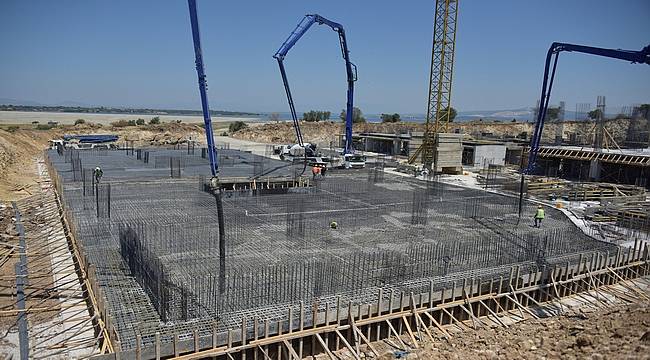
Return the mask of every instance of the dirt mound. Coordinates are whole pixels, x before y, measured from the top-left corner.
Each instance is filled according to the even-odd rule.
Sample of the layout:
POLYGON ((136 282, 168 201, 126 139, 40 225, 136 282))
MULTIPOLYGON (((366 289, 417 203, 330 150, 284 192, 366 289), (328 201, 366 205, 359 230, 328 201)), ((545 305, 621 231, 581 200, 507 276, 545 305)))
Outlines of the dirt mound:
MULTIPOLYGON (((258 126, 249 127, 236 132, 230 136, 240 139, 266 143, 294 143, 296 138, 293 122, 282 122, 280 123, 270 123, 258 126)), ((330 141, 338 145, 338 136, 344 133, 345 127, 342 122, 325 121, 327 122, 301 122, 300 128, 305 142, 316 143, 322 146, 329 145, 330 141)), ((353 132, 406 133, 410 131, 424 131, 424 125, 416 123, 364 123, 353 125, 353 132)))
POLYGON ((61 132, 57 130, 40 131, 36 130, 27 130, 19 129, 12 132, 0 129, 0 170, 0 200, 13 200, 31 195, 38 186, 34 159, 41 151, 47 147, 48 140, 54 137, 61 136, 61 132))
POLYGON ((115 134, 119 136, 119 142, 132 141, 134 146, 158 146, 173 145, 186 142, 191 139, 204 144, 204 135, 203 128, 197 124, 171 123, 151 125, 120 127, 106 126, 89 123, 82 124, 58 126, 48 130, 38 130, 33 126, 9 127, 0 128, 0 200, 15 200, 31 195, 38 185, 35 158, 41 154, 43 150, 47 149, 49 140, 60 138, 65 134, 115 134))
MULTIPOLYGON (((534 129, 534 122, 514 122, 478 121, 452 123, 449 127, 449 132, 463 133, 472 138, 509 139, 517 138, 524 139, 530 139, 534 129)), ((546 122, 542 136, 542 143, 554 143, 556 135, 562 134, 563 140, 588 145, 593 143, 595 125, 594 121, 565 121, 561 123, 553 122, 546 122)), ((647 145, 648 131, 648 120, 632 120, 623 118, 607 120, 605 124, 608 139, 613 138, 615 142, 621 146, 625 144, 636 147, 647 145)), ((239 139, 267 143, 294 143, 296 138, 292 122, 281 122, 249 127, 236 132, 232 136, 239 139)), ((328 121, 326 122, 301 122, 301 129, 304 141, 326 146, 331 142, 338 145, 338 137, 344 133, 344 123, 328 121)), ((371 123, 355 124, 353 128, 354 133, 365 132, 374 132, 398 134, 424 130, 424 123, 419 123, 399 122, 401 123, 371 123)), ((614 148, 615 144, 609 139, 610 148, 614 148)))

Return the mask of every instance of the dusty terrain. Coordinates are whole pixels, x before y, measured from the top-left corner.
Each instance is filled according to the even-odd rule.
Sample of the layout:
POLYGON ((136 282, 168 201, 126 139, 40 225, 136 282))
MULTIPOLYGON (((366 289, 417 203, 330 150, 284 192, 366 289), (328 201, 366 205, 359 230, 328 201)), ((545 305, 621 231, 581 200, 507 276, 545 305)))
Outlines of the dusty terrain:
MULTIPOLYGON (((533 131, 533 123, 519 122, 502 122, 474 121, 473 122, 455 123, 450 125, 449 131, 463 133, 474 138, 484 138, 511 139, 519 136, 529 139, 533 131)), ((270 143, 290 143, 295 142, 295 134, 292 123, 287 122, 269 123, 237 131, 233 136, 240 139, 270 143)), ((560 126, 565 140, 574 138, 578 141, 589 143, 593 135, 595 126, 593 122, 564 121, 561 125, 557 123, 546 123, 543 135, 543 142, 553 142, 560 126)), ((337 144, 339 135, 344 133, 344 124, 340 122, 326 121, 328 122, 301 122, 301 130, 305 141, 327 146, 332 141, 337 144)), ((634 121, 627 119, 609 120, 605 126, 606 130, 616 142, 622 146, 630 138, 642 133, 647 138, 647 120, 634 121)), ((400 123, 372 123, 354 124, 353 132, 405 133, 424 130, 424 123, 414 123, 402 122, 400 123)))
MULTIPOLYGON (((59 138, 64 134, 98 134, 107 133, 119 135, 121 141, 134 141, 134 146, 163 146, 186 142, 189 138, 204 143, 203 129, 199 124, 171 123, 165 123, 158 125, 151 125, 120 127, 102 126, 95 124, 66 125, 58 126, 49 130, 36 130, 33 125, 22 125, 18 127, 0 126, 0 200, 14 200, 28 196, 34 193, 34 188, 38 186, 34 159, 42 154, 43 150, 47 148, 49 140, 59 138)), ((219 127, 215 132, 226 130, 219 127)))
MULTIPOLYGON (((384 340, 373 345, 380 355, 379 360, 401 359, 595 359, 650 359, 650 304, 644 304, 617 305, 595 311, 579 311, 575 314, 550 317, 537 320, 528 320, 517 323, 507 328, 500 327, 452 332, 450 341, 438 336, 433 343, 425 337, 418 350, 407 351, 395 348, 384 340)), ((377 358, 369 349, 362 347, 366 358, 377 358)), ((340 356, 344 359, 354 358, 347 350, 342 350, 340 356)), ((404 342, 409 343, 408 337, 404 336, 404 342)), ((319 355, 318 360, 327 358, 319 355)), ((392 344, 398 343, 393 339, 392 344)))
MULTIPOLYGON (((28 196, 33 192, 33 187, 37 184, 34 175, 34 159, 47 147, 49 139, 58 138, 64 134, 110 133, 120 135, 120 141, 133 140, 135 146, 162 146, 182 143, 190 139, 204 143, 203 129, 199 123, 186 123, 166 122, 159 125, 150 125, 119 127, 92 123, 76 125, 61 125, 49 130, 37 130, 36 126, 19 120, 12 122, 19 125, 0 125, 0 200, 10 200, 28 196)), ((467 123, 453 123, 449 131, 458 131, 474 138, 488 137, 493 138, 513 138, 524 133, 531 135, 533 123, 491 122, 474 121, 467 123)), ((254 124, 231 135, 237 139, 265 143, 294 143, 295 133, 291 122, 276 122, 278 123, 254 124)), ((329 146, 330 142, 336 146, 338 142, 338 135, 344 132, 344 123, 328 121, 316 123, 302 123, 301 127, 305 141, 317 143, 322 146, 329 146)), ((648 121, 632 121, 628 119, 609 120, 605 127, 617 143, 623 145, 631 138, 640 134, 647 137, 648 121)), ((423 131, 424 125, 420 123, 408 123, 373 123, 355 124, 354 132, 365 132, 405 133, 411 131, 423 131)), ((574 122, 568 121, 563 124, 564 139, 569 139, 572 133, 579 138, 589 138, 593 132, 594 122, 574 122)), ((555 135, 557 124, 550 123, 545 126, 543 141, 552 141, 555 135)), ((220 134, 228 129, 229 122, 216 122, 214 132, 220 134)))

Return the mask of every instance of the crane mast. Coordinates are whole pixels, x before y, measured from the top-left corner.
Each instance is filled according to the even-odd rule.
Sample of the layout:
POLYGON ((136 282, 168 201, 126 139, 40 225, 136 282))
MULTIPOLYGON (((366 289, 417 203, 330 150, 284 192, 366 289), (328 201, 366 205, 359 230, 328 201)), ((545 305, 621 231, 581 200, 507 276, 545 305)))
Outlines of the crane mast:
POLYGON ((458 0, 436 0, 435 9, 433 38, 431 59, 427 108, 424 136, 422 145, 409 157, 409 163, 414 163, 421 156, 422 163, 429 168, 434 160, 435 145, 434 143, 437 132, 448 132, 450 119, 453 70, 458 10, 458 0))

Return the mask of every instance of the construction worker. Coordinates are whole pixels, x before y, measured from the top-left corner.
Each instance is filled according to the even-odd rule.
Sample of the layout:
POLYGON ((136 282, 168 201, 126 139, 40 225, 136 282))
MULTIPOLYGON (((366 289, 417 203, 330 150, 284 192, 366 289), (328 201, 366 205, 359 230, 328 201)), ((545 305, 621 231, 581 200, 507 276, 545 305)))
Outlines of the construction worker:
POLYGON ((320 170, 320 174, 321 172, 322 177, 326 177, 325 176, 327 170, 327 166, 325 165, 324 164, 320 170))
POLYGON ((101 178, 102 178, 103 174, 103 173, 102 169, 98 166, 94 169, 93 173, 95 181, 95 183, 99 183, 101 178))
POLYGON ((336 221, 331 221, 330 226, 331 229, 337 229, 338 227, 338 225, 336 221))
POLYGON ((316 165, 315 164, 312 168, 313 181, 314 180, 318 178, 320 174, 320 168, 316 165))
POLYGON ((535 223, 535 227, 539 228, 540 227, 542 222, 545 217, 545 213, 543 207, 540 205, 539 205, 535 214, 534 219, 535 223))

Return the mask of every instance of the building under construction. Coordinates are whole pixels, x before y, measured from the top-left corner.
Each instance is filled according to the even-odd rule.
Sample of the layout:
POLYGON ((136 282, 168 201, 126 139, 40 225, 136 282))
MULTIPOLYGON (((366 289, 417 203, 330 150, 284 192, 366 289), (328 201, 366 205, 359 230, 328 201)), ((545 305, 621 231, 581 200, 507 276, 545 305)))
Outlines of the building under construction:
MULTIPOLYGON (((59 191, 66 219, 92 273, 96 293, 101 295, 102 310, 115 351, 131 352, 156 349, 163 355, 172 355, 184 340, 199 341, 197 351, 216 345, 244 343, 263 334, 283 334, 318 325, 321 318, 340 323, 367 304, 400 304, 413 295, 432 294, 475 281, 482 284, 534 273, 546 274, 551 270, 579 264, 589 256, 608 259, 620 256, 620 248, 586 235, 559 211, 549 207, 543 227, 535 228, 529 217, 519 218, 517 198, 440 183, 434 179, 421 181, 384 172, 381 158, 363 170, 333 171, 320 179, 302 176, 302 164, 294 165, 232 149, 220 150, 223 179, 231 179, 230 190, 223 190, 224 229, 219 228, 215 201, 198 169, 206 167, 205 151, 189 147, 180 149, 142 149, 48 152, 49 167, 59 191), (96 165, 104 170, 103 180, 97 184, 89 174, 96 165)), ((537 205, 525 202, 523 213, 533 214, 537 205)))

